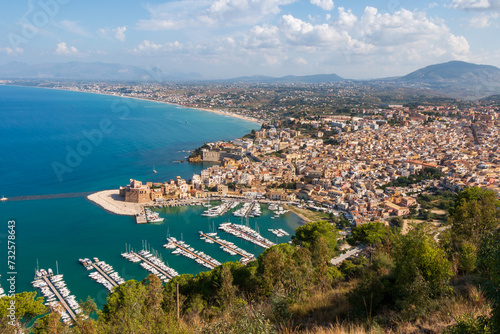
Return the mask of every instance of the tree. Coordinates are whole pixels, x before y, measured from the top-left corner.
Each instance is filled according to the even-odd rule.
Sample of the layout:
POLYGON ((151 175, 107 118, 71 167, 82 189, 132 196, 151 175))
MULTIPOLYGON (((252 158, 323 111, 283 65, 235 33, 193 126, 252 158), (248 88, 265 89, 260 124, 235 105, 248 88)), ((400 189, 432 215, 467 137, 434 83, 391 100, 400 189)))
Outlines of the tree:
POLYGON ((360 243, 362 244, 373 245, 380 244, 387 238, 388 232, 388 228, 383 224, 379 222, 373 223, 368 223, 355 227, 352 231, 352 235, 348 238, 348 242, 353 245, 360 243))
POLYGON ((237 287, 233 285, 233 277, 231 272, 231 268, 229 264, 223 264, 220 268, 220 286, 218 290, 218 297, 221 307, 226 308, 231 308, 236 298, 237 287))
POLYGON ((23 328, 35 318, 47 312, 47 308, 43 305, 43 297, 36 298, 37 292, 21 292, 21 293, 13 295, 13 297, 8 297, 0 298, 0 329, 2 332, 12 330, 12 323, 18 324, 23 328), (10 317, 12 307, 15 311, 13 317, 10 317))
POLYGON ((298 249, 288 244, 279 244, 265 250, 258 258, 258 262, 257 273, 261 281, 261 285, 263 289, 262 293, 268 297, 272 292, 292 297, 296 297, 300 296, 301 292, 310 286, 313 282, 310 278, 313 271, 311 260, 311 254, 308 249, 302 248, 298 249))
POLYGON ((311 250, 317 240, 321 237, 325 238, 331 251, 334 252, 337 245, 338 230, 327 221, 318 221, 316 222, 311 222, 296 229, 295 234, 292 238, 292 240, 295 245, 299 245, 308 249, 311 250))
POLYGON ((494 191, 477 187, 472 187, 464 190, 457 195, 457 200, 454 207, 450 211, 450 216, 448 220, 451 224, 451 231, 450 250, 452 258, 455 258, 458 265, 458 269, 464 273, 472 273, 476 268, 475 264, 478 250, 485 237, 498 228, 500 220, 500 203, 494 191))
POLYGON ((464 190, 458 194, 455 206, 450 213, 449 221, 451 224, 452 237, 456 242, 468 241, 476 245, 479 245, 483 237, 494 230, 499 226, 500 218, 500 201, 498 200, 496 192, 478 187, 472 187, 464 190))
POLYGON ((424 311, 429 300, 446 294, 450 289, 448 282, 452 275, 451 265, 446 258, 445 253, 437 244, 435 240, 424 232, 421 228, 416 228, 409 231, 408 235, 401 235, 396 242, 394 254, 395 264, 394 272, 397 297, 397 303, 400 308, 412 312, 420 313, 424 311))

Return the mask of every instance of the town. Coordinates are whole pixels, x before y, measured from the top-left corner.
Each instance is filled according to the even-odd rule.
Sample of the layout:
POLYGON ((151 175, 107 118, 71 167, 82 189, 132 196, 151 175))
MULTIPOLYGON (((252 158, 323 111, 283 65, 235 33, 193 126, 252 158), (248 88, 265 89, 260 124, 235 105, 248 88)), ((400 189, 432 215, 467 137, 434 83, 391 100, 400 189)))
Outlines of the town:
MULTIPOLYGON (((453 106, 416 107, 414 111, 401 105, 393 105, 383 109, 373 110, 365 117, 326 115, 312 119, 287 117, 272 123, 264 123, 261 129, 237 140, 208 143, 192 153, 191 162, 213 162, 214 165, 193 176, 189 181, 178 178, 162 183, 142 183, 135 181, 121 189, 121 195, 129 202, 144 202, 199 198, 229 197, 287 202, 299 207, 327 213, 341 214, 355 226, 372 221, 386 221, 396 216, 404 217, 417 214, 417 195, 431 191, 458 191, 468 187, 478 186, 500 192, 498 176, 500 169, 499 134, 497 109, 488 107, 459 110, 453 106)), ((424 209, 420 214, 430 218, 424 209)))

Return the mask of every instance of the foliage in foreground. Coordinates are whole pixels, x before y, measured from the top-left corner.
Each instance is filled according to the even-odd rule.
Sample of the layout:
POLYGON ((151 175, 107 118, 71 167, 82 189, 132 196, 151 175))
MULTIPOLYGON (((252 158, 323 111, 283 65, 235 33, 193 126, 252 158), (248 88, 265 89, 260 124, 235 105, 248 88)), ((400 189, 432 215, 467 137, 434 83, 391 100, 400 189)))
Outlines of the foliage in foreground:
MULTIPOLYGON (((85 314, 93 316, 85 320, 81 319, 71 329, 63 325, 56 314, 49 313, 37 320, 30 328, 35 333, 277 333, 335 333, 324 328, 358 328, 361 323, 368 332, 378 328, 385 332, 423 332, 422 324, 439 333, 452 322, 446 333, 498 333, 500 326, 500 235, 498 225, 497 206, 490 193, 472 189, 458 195, 460 201, 452 208, 450 232, 437 236, 429 233, 425 226, 417 227, 402 235, 379 224, 369 224, 355 230, 353 241, 368 244, 364 255, 347 260, 338 268, 331 265, 329 261, 336 250, 337 229, 328 222, 310 223, 299 228, 293 244, 281 244, 267 249, 254 261, 245 266, 236 262, 226 263, 210 271, 202 272, 195 276, 186 274, 176 277, 164 286, 156 276, 150 275, 141 282, 127 281, 108 295, 107 302, 102 311, 97 311, 92 301, 84 303, 85 314), (440 326, 425 323, 425 319, 433 318, 437 313, 441 322, 440 326), (466 251, 458 245, 474 244, 475 248, 466 251), (180 311, 181 319, 177 320, 176 314, 177 305, 180 311), (480 232, 470 226, 484 226, 480 232), (177 303, 177 283, 181 292, 177 303), (478 291, 469 295, 462 291, 478 291)), ((16 318, 20 326, 27 327, 30 320, 47 312, 40 298, 36 299, 33 292, 18 295, 20 308, 16 318)), ((0 302, 0 315, 6 315, 8 303, 4 297, 0 302)), ((8 333, 10 328, 0 321, 0 331, 8 333)))

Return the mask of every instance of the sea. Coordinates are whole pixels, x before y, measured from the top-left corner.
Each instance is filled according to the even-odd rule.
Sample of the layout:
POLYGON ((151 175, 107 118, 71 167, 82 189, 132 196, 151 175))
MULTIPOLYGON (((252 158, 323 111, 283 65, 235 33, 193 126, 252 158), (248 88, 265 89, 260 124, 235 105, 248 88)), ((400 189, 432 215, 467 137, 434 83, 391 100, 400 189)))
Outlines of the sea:
MULTIPOLYGON (((111 265, 125 279, 143 280, 149 273, 138 264, 130 262, 119 255, 129 249, 140 250, 146 248, 158 254, 166 264, 182 274, 195 274, 208 269, 185 257, 172 254, 172 250, 163 248, 167 236, 173 236, 210 255, 220 262, 237 261, 240 257, 223 252, 217 244, 209 244, 199 239, 199 231, 208 232, 216 231, 219 224, 228 221, 249 226, 260 231, 263 236, 276 243, 290 242, 290 236, 278 238, 267 229, 281 228, 291 234, 302 222, 299 217, 290 212, 277 218, 262 204, 262 216, 253 218, 236 218, 229 212, 220 217, 206 217, 201 215, 206 208, 194 206, 154 209, 166 220, 157 224, 136 225, 134 217, 116 215, 108 212, 85 198, 89 193, 127 185, 131 179, 145 181, 164 182, 179 176, 187 180, 210 164, 188 164, 186 160, 191 151, 206 142, 239 138, 254 129, 259 130, 260 124, 206 111, 151 101, 97 94, 30 87, 0 86, 0 195, 9 199, 0 203, 0 283, 6 292, 38 291, 31 286, 37 268, 49 268, 63 275, 68 287, 79 301, 92 297, 100 308, 105 304, 108 292, 103 286, 88 277, 88 273, 78 259, 96 257, 111 265)), ((220 231, 219 236, 258 256, 265 249, 220 231)))

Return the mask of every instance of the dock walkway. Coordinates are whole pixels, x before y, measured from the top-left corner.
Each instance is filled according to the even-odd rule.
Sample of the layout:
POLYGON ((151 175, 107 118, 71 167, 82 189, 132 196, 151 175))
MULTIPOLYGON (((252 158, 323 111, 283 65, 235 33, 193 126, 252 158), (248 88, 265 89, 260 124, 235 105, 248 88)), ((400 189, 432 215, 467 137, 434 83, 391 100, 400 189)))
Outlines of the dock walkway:
POLYGON ((204 237, 222 246, 227 248, 243 257, 244 259, 248 259, 247 260, 243 262, 248 262, 254 259, 256 258, 252 255, 253 256, 250 256, 247 254, 242 253, 236 246, 232 245, 226 244, 219 239, 215 238, 213 238, 204 233, 200 233, 201 237, 204 237))
POLYGON ((102 270, 96 263, 91 263, 92 267, 96 269, 104 278, 110 282, 111 285, 115 287, 119 285, 118 284, 102 270))
POLYGON ((56 296, 60 303, 65 309, 69 316, 71 317, 73 321, 76 321, 76 315, 67 303, 66 301, 52 283, 47 276, 42 276, 42 278, 47 284, 47 285, 56 296))
POLYGON ((256 202, 252 202, 250 206, 249 205, 248 209, 244 215, 245 218, 247 218, 250 213, 253 209, 256 204, 256 202))
POLYGON ((227 223, 223 223, 218 227, 225 232, 247 240, 255 244, 264 248, 268 248, 276 244, 261 236, 261 235, 256 232, 245 226, 235 224, 227 223))
POLYGON ((173 278, 173 276, 164 270, 154 263, 150 261, 149 260, 148 258, 144 257, 141 255, 132 251, 130 253, 136 256, 142 260, 144 262, 153 267, 159 272, 164 275, 169 279, 173 278))

